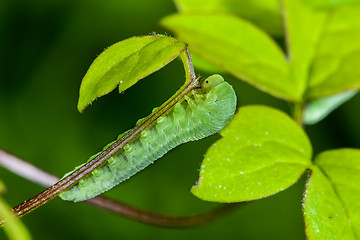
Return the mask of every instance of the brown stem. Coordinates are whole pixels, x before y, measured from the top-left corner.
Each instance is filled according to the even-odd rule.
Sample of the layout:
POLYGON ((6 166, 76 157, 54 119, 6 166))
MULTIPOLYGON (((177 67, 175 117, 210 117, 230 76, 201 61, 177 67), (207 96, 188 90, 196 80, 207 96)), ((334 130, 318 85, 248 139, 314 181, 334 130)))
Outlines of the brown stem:
MULTIPOLYGON (((15 216, 19 217, 35 209, 58 195, 63 191, 70 187, 103 163, 141 133, 145 129, 152 125, 157 119, 168 111, 191 90, 199 86, 199 79, 195 78, 195 75, 191 57, 187 48, 180 55, 184 65, 186 76, 186 80, 185 84, 177 93, 143 121, 109 147, 83 166, 59 181, 56 177, 49 174, 5 152, 0 149, 0 164, 11 171, 30 180, 45 186, 50 186, 48 189, 12 209, 15 216)), ((227 205, 203 214, 186 217, 171 217, 143 211, 112 200, 99 197, 85 201, 91 204, 134 220, 155 225, 167 227, 187 227, 203 223, 211 220, 233 208, 234 205, 227 205)), ((5 223, 0 218, 0 227, 5 223)))
POLYGON ((90 204, 128 218, 135 221, 157 226, 171 228, 180 228, 191 227, 203 224, 215 219, 220 216, 230 211, 242 203, 227 204, 223 205, 212 210, 211 211, 195 215, 178 217, 176 216, 170 216, 154 213, 149 212, 119 203, 113 200, 102 197, 96 197, 86 201, 90 204))
MULTIPOLYGON (((86 201, 87 203, 136 221, 159 226, 166 227, 189 227, 205 223, 214 219, 234 208, 237 204, 229 204, 206 213, 192 216, 176 217, 162 215, 154 213, 148 212, 125 205, 125 204, 101 197, 97 197, 86 201)), ((12 209, 14 214, 19 217, 31 211, 50 200, 59 194, 59 193, 72 185, 74 180, 71 175, 57 182, 56 181, 58 178, 35 167, 1 150, 0 151, 0 165, 1 165, 15 173, 30 180, 45 186, 49 186, 55 182, 56 183, 41 193, 19 205, 12 209)), ((4 224, 4 222, 0 220, 0 226, 4 224)))
POLYGON ((17 157, 0 149, 0 166, 1 166, 17 175, 22 177, 28 180, 38 184, 44 187, 49 187, 56 183, 59 179, 59 178, 46 172, 17 157))
POLYGON ((194 79, 195 79, 195 74, 193 65, 190 53, 189 52, 187 47, 186 50, 181 53, 180 56, 183 63, 184 68, 185 70, 186 78, 186 82, 188 82, 194 79))
POLYGON ((41 193, 13 208, 14 214, 19 217, 35 209, 58 195, 75 184, 101 165, 112 156, 115 154, 127 144, 135 139, 144 130, 149 128, 160 117, 167 113, 178 102, 192 90, 200 86, 200 78, 195 78, 185 84, 178 92, 141 122, 119 139, 91 160, 78 169, 56 183, 41 193))

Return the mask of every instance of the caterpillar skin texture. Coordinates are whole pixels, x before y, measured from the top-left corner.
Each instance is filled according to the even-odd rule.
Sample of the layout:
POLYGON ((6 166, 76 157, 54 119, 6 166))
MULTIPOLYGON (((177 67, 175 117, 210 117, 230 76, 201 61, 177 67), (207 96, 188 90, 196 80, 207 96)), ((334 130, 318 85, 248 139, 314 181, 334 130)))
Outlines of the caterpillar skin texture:
MULTIPOLYGON (((132 176, 149 165, 162 156, 171 149, 183 143, 200 139, 216 133, 220 130, 231 120, 236 108, 236 96, 232 86, 227 83, 220 75, 213 75, 204 80, 195 79, 200 82, 197 86, 187 93, 168 111, 162 116, 158 117, 150 127, 144 130, 135 138, 112 156, 102 165, 95 169, 77 183, 60 194, 60 197, 64 200, 79 202, 92 198, 108 190, 132 176)), ((73 170, 79 169, 82 165, 73 170)), ((112 144, 109 144, 105 149, 112 144)), ((145 119, 137 121, 140 122, 145 119)), ((122 134, 119 139, 124 135, 122 134)))

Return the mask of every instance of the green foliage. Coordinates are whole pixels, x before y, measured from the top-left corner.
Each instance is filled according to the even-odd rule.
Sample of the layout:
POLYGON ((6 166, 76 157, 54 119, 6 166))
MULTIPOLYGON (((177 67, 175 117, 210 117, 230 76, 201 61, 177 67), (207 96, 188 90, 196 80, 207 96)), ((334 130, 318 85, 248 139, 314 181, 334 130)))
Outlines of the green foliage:
MULTIPOLYGON (((29 240, 32 238, 31 237, 28 231, 25 227, 20 221, 20 220, 14 218, 10 213, 10 208, 6 202, 0 197, 0 219, 4 219, 8 222, 7 223, 4 227, 4 229, 8 236, 10 240, 29 240)), ((0 181, 0 193, 2 193, 5 189, 5 188, 4 184, 0 181)))
MULTIPOLYGON (((268 33, 273 36, 282 37, 284 33, 282 23, 281 2, 277 0, 269 0, 265 1, 261 0, 244 0, 240 1, 234 0, 174 0, 176 6, 179 12, 183 13, 188 12, 206 12, 210 13, 217 12, 230 13, 247 20, 253 23, 268 33)), ((305 5, 310 8, 317 10, 318 9, 323 9, 330 10, 343 5, 360 3, 360 0, 299 0, 305 5)))
POLYGON ((241 108, 228 126, 220 132, 222 138, 211 146, 207 152, 201 166, 199 182, 192 189, 192 193, 203 200, 222 202, 235 202, 252 200, 272 195, 287 188, 298 180, 305 170, 310 166, 312 150, 309 140, 301 128, 285 114, 277 110, 268 107, 260 106, 247 106, 241 108))
MULTIPOLYGON (((219 1, 195 1, 177 0, 181 12, 162 19, 162 25, 174 32, 178 38, 190 44, 189 48, 199 56, 258 88, 277 97, 293 102, 296 110, 294 118, 300 124, 313 124, 324 118, 332 111, 356 94, 360 86, 360 69, 356 66, 360 60, 360 20, 358 16, 360 5, 359 1, 327 1, 281 0, 284 29, 286 41, 285 55, 265 31, 269 32, 254 20, 230 10, 231 1, 225 1, 218 11, 219 1)), ((223 138, 213 144, 204 157, 198 182, 192 189, 192 193, 203 200, 222 202, 232 202, 253 200, 274 194, 295 183, 306 169, 312 169, 305 192, 304 209, 306 232, 309 239, 359 239, 360 213, 358 205, 360 201, 359 186, 360 150, 352 149, 334 150, 321 153, 312 164, 311 147, 305 133, 289 118, 283 114, 265 107, 252 106, 241 108, 232 121, 221 133, 223 138)))
POLYGON ((354 239, 346 214, 345 210, 333 187, 327 178, 320 169, 315 166, 312 169, 311 176, 307 182, 303 207, 305 223, 305 229, 308 239, 354 239))
MULTIPOLYGON (((265 1, 259 0, 242 0, 241 2, 232 0, 174 0, 179 12, 186 13, 226 13, 233 14, 242 18, 250 21, 261 28, 265 31, 274 36, 283 36, 280 7, 278 0, 269 0, 265 1), (270 22, 269 19, 273 19, 270 22)), ((212 73, 215 72, 222 73, 224 70, 219 66, 208 61, 203 58, 199 57, 191 49, 194 64, 196 68, 212 73)))
MULTIPOLYGON (((211 12, 205 8, 206 13, 200 11, 196 12, 190 11, 172 15, 162 19, 162 25, 176 33, 179 38, 189 43, 191 50, 208 61, 220 66, 242 80, 246 81, 258 88, 273 95, 291 101, 300 102, 306 102, 360 87, 360 70, 356 65, 360 58, 359 46, 360 42, 358 13, 360 9, 360 4, 350 5, 343 4, 334 9, 317 11, 309 7, 310 3, 305 4, 301 1, 297 0, 292 1, 282 0, 283 10, 283 18, 287 41, 287 57, 283 54, 272 40, 260 29, 234 14, 229 13, 223 14, 216 12, 211 12)), ((320 6, 332 6, 331 1, 314 2, 313 7, 320 6)), ((188 10, 190 2, 185 1, 188 10)))
POLYGON ((121 41, 111 46, 98 56, 92 64, 83 79, 80 90, 80 95, 77 109, 81 112, 93 101, 98 97, 102 96, 112 91, 119 84, 119 92, 124 91, 143 78, 165 66, 180 54, 186 48, 186 44, 173 38, 162 35, 148 35, 150 36, 134 37, 121 41))
POLYGON ((360 1, 358 0, 302 0, 302 2, 315 9, 330 9, 334 8, 339 7, 342 5, 345 5, 351 3, 360 3, 360 1))
MULTIPOLYGON (((81 112, 95 99, 108 93, 119 85, 119 92, 124 91, 141 79, 158 70, 180 55, 184 63, 187 77, 192 76, 192 70, 183 54, 188 42, 190 51, 195 53, 196 66, 207 71, 228 72, 270 94, 288 101, 301 110, 305 106, 304 119, 296 119, 298 124, 285 114, 272 108, 261 106, 241 107, 231 123, 219 133, 223 137, 208 149, 201 167, 199 181, 190 191, 203 200, 219 202, 236 202, 253 200, 273 195, 292 186, 308 168, 310 173, 305 191, 303 207, 307 239, 356 239, 360 237, 359 187, 360 153, 358 149, 344 149, 321 152, 312 163, 312 147, 307 136, 300 127, 302 120, 307 124, 316 123, 355 94, 360 86, 360 69, 357 65, 360 59, 360 21, 358 15, 360 5, 358 0, 283 0, 280 5, 277 0, 264 1, 208 0, 175 0, 180 13, 164 18, 161 23, 176 34, 184 42, 162 35, 135 37, 116 43, 104 51, 94 62, 85 76, 81 86, 78 108, 81 112), (281 41, 286 38, 286 45, 281 41)), ((0 215, 6 216, 9 207, 0 200, 0 215)), ((44 155, 58 157, 55 152, 45 153, 49 147, 44 146, 44 155)), ((124 229, 132 237, 140 231, 124 229)), ((153 187, 143 180, 144 191, 153 187)), ((180 171, 182 180, 188 169, 180 171)))
POLYGON ((279 47, 270 37, 248 22, 232 15, 223 13, 219 14, 186 13, 172 15, 162 20, 162 25, 176 32, 179 38, 190 44, 190 50, 209 61, 220 66, 231 73, 240 78, 245 79, 250 83, 258 86, 266 91, 290 100, 300 100, 300 96, 294 83, 289 80, 288 75, 289 73, 287 63, 284 55, 279 47))
POLYGON ((278 36, 282 36, 283 34, 279 1, 277 0, 269 0, 265 1, 261 0, 242 0, 241 2, 236 0, 173 0, 178 8, 179 12, 207 12, 230 13, 252 22, 267 32, 272 35, 278 36))
MULTIPOLYGON (((331 189, 328 188, 317 192, 318 196, 326 199, 319 199, 318 202, 314 201, 308 207, 318 206, 320 209, 315 209, 312 213, 317 215, 317 218, 321 218, 331 222, 319 231, 325 233, 335 231, 340 231, 335 236, 345 239, 360 239, 360 185, 360 149, 338 149, 334 150, 326 151, 320 154, 315 158, 314 162, 325 176, 328 183, 321 183, 321 187, 325 185, 331 185, 331 189), (324 212, 323 209, 325 204, 321 204, 321 201, 340 203, 340 205, 334 206, 328 203, 329 212, 324 212), (337 217, 342 218, 337 221, 333 218, 337 217), (336 212, 339 214, 331 214, 336 212)), ((306 226, 313 226, 317 224, 314 219, 306 219, 306 226)), ((323 239, 330 239, 330 237, 323 237, 323 239)), ((305 209, 307 204, 305 199, 305 209)), ((305 196, 306 200, 308 197, 306 194, 305 196)), ((309 232, 309 237, 312 237, 309 232)))
POLYGON ((360 149, 338 149, 323 152, 316 157, 314 162, 317 166, 313 167, 306 187, 304 203, 304 211, 306 230, 309 239, 359 239, 360 235, 360 210, 359 206, 360 198, 360 149))
POLYGON ((325 13, 321 12, 315 12, 305 6, 298 1, 288 0, 283 1, 283 11, 287 42, 287 54, 289 59, 290 75, 290 81, 295 82, 300 95, 303 96, 307 86, 306 87, 309 72, 315 51, 325 23, 326 17, 325 13))
POLYGON ((306 99, 313 99, 338 93, 352 89, 358 89, 360 85, 360 70, 357 65, 360 59, 360 19, 358 16, 360 9, 360 4, 337 8, 327 13, 327 20, 326 24, 322 30, 322 35, 317 44, 317 50, 313 60, 311 72, 309 79, 309 86, 306 95, 306 99))

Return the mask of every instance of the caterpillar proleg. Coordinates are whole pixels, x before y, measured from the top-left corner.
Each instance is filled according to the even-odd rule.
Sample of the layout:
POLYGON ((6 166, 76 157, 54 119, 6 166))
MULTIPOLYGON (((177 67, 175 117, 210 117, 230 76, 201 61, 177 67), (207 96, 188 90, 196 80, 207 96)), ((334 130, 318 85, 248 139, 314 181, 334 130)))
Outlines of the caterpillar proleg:
POLYGON ((85 163, 76 168, 73 172, 68 173, 64 177, 71 175, 75 171, 81 172, 90 166, 93 168, 86 176, 59 195, 64 200, 73 201, 77 202, 86 200, 94 197, 108 190, 132 176, 149 165, 162 156, 171 149, 183 143, 200 139, 206 137, 215 133, 222 129, 231 119, 236 109, 236 96, 232 86, 227 83, 220 75, 213 75, 205 79, 196 78, 183 86, 178 92, 162 105, 154 110, 149 116, 143 119, 139 120, 134 128, 119 136, 118 140, 105 147, 103 151, 91 158, 85 163), (104 162, 96 163, 97 159, 105 158, 108 159, 104 162))

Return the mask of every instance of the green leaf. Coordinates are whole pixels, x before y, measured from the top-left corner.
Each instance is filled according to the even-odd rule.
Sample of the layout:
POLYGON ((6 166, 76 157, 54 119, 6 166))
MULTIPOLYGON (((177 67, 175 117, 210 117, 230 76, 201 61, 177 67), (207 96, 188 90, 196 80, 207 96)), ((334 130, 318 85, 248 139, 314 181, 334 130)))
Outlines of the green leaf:
POLYGON ((360 166, 360 149, 338 149, 321 153, 315 160, 315 162, 328 178, 332 185, 337 197, 342 204, 347 219, 345 223, 350 225, 350 232, 347 234, 351 235, 351 231, 357 240, 360 238, 360 166))
POLYGON ((230 123, 219 133, 224 137, 211 146, 207 152, 202 163, 199 180, 191 190, 194 195, 204 200, 220 202, 237 202, 257 199, 272 195, 287 188, 298 180, 303 173, 311 164, 311 160, 312 149, 309 140, 303 131, 295 122, 282 112, 265 106, 247 106, 241 108, 230 123))
POLYGON ((360 0, 302 0, 302 2, 303 2, 309 6, 310 6, 315 9, 329 9, 338 7, 342 5, 354 3, 359 3, 360 1, 360 0))
POLYGON ((360 11, 360 4, 355 5, 345 5, 336 9, 329 13, 328 20, 317 49, 310 75, 307 97, 309 99, 314 99, 339 93, 345 91, 360 88, 360 68, 357 66, 360 61, 360 19, 358 15, 360 11))
POLYGON ((283 0, 283 11, 285 28, 286 28, 288 54, 289 58, 291 79, 297 83, 299 94, 303 95, 306 89, 308 78, 308 74, 314 55, 316 48, 317 48, 319 39, 323 30, 326 15, 322 12, 315 12, 305 6, 298 0, 283 0))
POLYGON ((83 79, 80 88, 80 95, 77 109, 81 112, 93 101, 98 97, 102 96, 110 92, 119 84, 119 92, 124 91, 143 78, 158 70, 177 57, 182 52, 186 49, 186 44, 173 38, 162 35, 148 35, 150 36, 133 37, 119 42, 109 47, 95 59, 83 79))
POLYGON ((201 11, 212 11, 216 10, 223 11, 224 9, 224 5, 226 5, 221 3, 225 1, 217 0, 174 0, 176 6, 180 13, 181 12, 201 11))
POLYGON ((251 22, 261 28, 272 36, 283 37, 283 28, 280 9, 280 5, 278 0, 243 0, 239 1, 235 0, 174 0, 179 12, 190 12, 229 13, 235 15, 251 22))
POLYGON ((301 95, 295 82, 289 79, 289 71, 287 62, 282 51, 276 43, 267 35, 262 31, 250 23, 246 21, 229 14, 212 14, 188 13, 171 15, 161 20, 162 25, 175 32, 179 38, 189 43, 191 50, 198 55, 211 62, 220 66, 234 75, 265 91, 277 96, 290 100, 297 101, 301 99, 301 95))
POLYGON ((315 165, 306 185, 304 196, 303 208, 305 224, 305 230, 308 240, 327 239, 354 239, 354 236, 342 236, 342 234, 349 234, 350 227, 347 221, 346 213, 331 184, 323 173, 315 165))
POLYGON ((307 105, 304 112, 304 123, 309 125, 317 123, 323 119, 327 116, 334 110, 340 106, 358 93, 358 91, 356 90, 351 90, 353 91, 349 91, 334 95, 318 99, 313 101, 308 104, 307 105))
POLYGON ((311 176, 308 181, 304 201, 304 210, 306 233, 309 239, 359 239, 360 237, 360 178, 360 149, 339 149, 324 152, 318 155, 314 161, 319 167, 314 166, 311 176))

